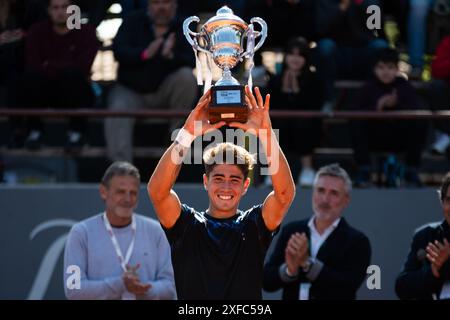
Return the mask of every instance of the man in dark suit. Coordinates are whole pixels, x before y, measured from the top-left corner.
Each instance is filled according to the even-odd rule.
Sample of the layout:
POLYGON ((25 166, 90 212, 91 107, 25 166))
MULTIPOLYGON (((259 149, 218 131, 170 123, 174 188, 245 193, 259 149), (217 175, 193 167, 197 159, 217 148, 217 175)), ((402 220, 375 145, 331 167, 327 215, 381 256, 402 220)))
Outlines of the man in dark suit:
POLYGON ((342 216, 343 211, 350 202, 351 181, 346 171, 336 164, 332 164, 321 168, 317 173, 314 181, 312 202, 314 214, 311 218, 288 224, 282 230, 273 253, 264 270, 264 289, 268 291, 283 289, 283 299, 287 300, 338 299, 355 299, 357 290, 365 278, 367 268, 370 264, 371 250, 369 239, 361 232, 350 226, 342 216))
POLYGON ((414 234, 409 254, 403 268, 396 281, 396 293, 400 299, 450 299, 450 210, 450 171, 444 178, 439 194, 444 214, 444 221, 428 224, 418 229, 414 234))

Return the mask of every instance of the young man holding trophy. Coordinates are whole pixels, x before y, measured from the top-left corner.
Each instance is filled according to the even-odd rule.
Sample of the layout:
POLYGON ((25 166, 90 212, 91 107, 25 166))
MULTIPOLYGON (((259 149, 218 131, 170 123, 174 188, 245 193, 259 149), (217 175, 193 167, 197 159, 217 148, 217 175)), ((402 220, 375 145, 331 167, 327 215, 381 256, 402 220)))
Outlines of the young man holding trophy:
POLYGON ((198 34, 187 29, 190 22, 200 20, 196 17, 187 18, 183 26, 185 35, 195 51, 200 49, 224 70, 223 78, 202 96, 194 110, 190 114, 175 140, 161 158, 148 184, 149 196, 170 243, 178 298, 183 299, 262 299, 263 262, 268 248, 295 196, 295 186, 289 166, 272 129, 269 113, 270 94, 263 100, 259 88, 255 88, 255 96, 249 86, 242 87, 231 75, 230 69, 245 57, 252 58, 254 51, 261 46, 267 33, 266 23, 259 18, 253 18, 250 22, 257 22, 263 27, 261 32, 254 31, 252 24, 248 25, 227 7, 221 7, 215 16, 208 20, 198 34), (183 161, 190 149, 193 140, 212 130, 218 129, 226 124, 258 138, 268 163, 268 170, 273 182, 273 190, 262 203, 243 211, 238 209, 241 198, 247 192, 250 181, 248 175, 256 159, 245 149, 227 142, 206 149, 203 155, 204 170, 203 183, 209 199, 209 207, 204 211, 199 211, 182 203, 172 188, 175 183, 183 161), (243 53, 242 43, 247 36, 247 50, 243 53), (254 39, 260 36, 262 40, 255 46, 254 39))
POLYGON ((270 95, 264 101, 258 88, 255 89, 256 98, 247 86, 245 99, 248 105, 248 119, 246 123, 234 122, 229 123, 230 127, 254 133, 259 138, 268 159, 273 188, 263 203, 244 211, 238 209, 241 198, 247 192, 250 181, 248 174, 254 162, 253 156, 243 148, 230 143, 222 143, 205 151, 203 158, 205 165, 205 172, 203 182, 209 198, 209 207, 204 211, 199 211, 182 203, 172 188, 177 178, 183 160, 195 138, 211 130, 217 129, 225 125, 224 120, 212 125, 208 118, 208 105, 211 100, 211 91, 206 92, 189 116, 174 142, 165 153, 159 162, 148 184, 148 193, 171 246, 178 299, 262 299, 262 290, 263 264, 266 252, 294 198, 295 186, 289 166, 272 130, 269 114, 270 95), (202 130, 197 130, 199 122, 202 130))

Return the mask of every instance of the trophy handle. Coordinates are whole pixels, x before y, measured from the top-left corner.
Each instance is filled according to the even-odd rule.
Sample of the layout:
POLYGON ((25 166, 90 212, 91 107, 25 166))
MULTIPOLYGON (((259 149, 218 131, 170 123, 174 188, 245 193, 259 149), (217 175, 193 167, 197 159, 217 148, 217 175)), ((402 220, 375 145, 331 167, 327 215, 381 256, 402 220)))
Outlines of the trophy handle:
POLYGON ((191 16, 184 20, 183 25, 183 31, 184 35, 191 46, 195 49, 202 52, 209 54, 210 52, 204 48, 200 46, 197 39, 204 36, 202 34, 194 32, 193 31, 189 29, 189 25, 193 22, 198 22, 200 21, 199 17, 195 16, 191 16), (192 34, 193 38, 191 36, 192 34))
POLYGON ((253 30, 255 39, 261 36, 261 38, 258 43, 253 50, 253 51, 257 51, 263 44, 264 43, 267 36, 267 30, 268 30, 266 22, 261 18, 257 17, 255 17, 250 20, 251 24, 255 24, 256 23, 260 25, 261 27, 261 31, 254 31, 253 30))

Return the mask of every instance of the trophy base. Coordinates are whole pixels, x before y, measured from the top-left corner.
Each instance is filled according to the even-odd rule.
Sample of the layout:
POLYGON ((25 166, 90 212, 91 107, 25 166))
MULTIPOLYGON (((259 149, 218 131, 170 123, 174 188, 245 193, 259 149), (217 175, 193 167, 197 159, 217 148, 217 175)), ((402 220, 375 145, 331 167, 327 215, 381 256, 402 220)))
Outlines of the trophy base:
POLYGON ((248 113, 246 107, 209 107, 209 121, 213 124, 218 122, 223 121, 227 123, 234 122, 239 122, 243 123, 247 122, 248 113))
POLYGON ((235 122, 240 122, 244 123, 247 122, 248 112, 247 106, 244 99, 245 95, 244 88, 242 85, 216 85, 211 88, 212 99, 208 108, 209 114, 209 119, 210 123, 216 123, 224 120, 226 123, 235 122))

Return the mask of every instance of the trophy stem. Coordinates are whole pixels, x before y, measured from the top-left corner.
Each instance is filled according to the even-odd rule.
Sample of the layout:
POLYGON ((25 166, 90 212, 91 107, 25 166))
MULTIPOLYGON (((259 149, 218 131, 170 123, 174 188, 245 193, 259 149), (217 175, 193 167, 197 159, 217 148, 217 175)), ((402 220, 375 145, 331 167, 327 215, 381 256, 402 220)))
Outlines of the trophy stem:
POLYGON ((230 74, 231 72, 231 70, 229 66, 225 66, 223 72, 223 73, 227 73, 230 74))
POLYGON ((232 78, 231 70, 230 69, 228 66, 226 66, 223 71, 222 79, 223 78, 225 80, 231 80, 232 78))
POLYGON ((222 78, 217 81, 216 84, 216 85, 220 86, 227 85, 240 85, 238 81, 232 76, 231 69, 227 66, 225 66, 222 72, 222 78))

